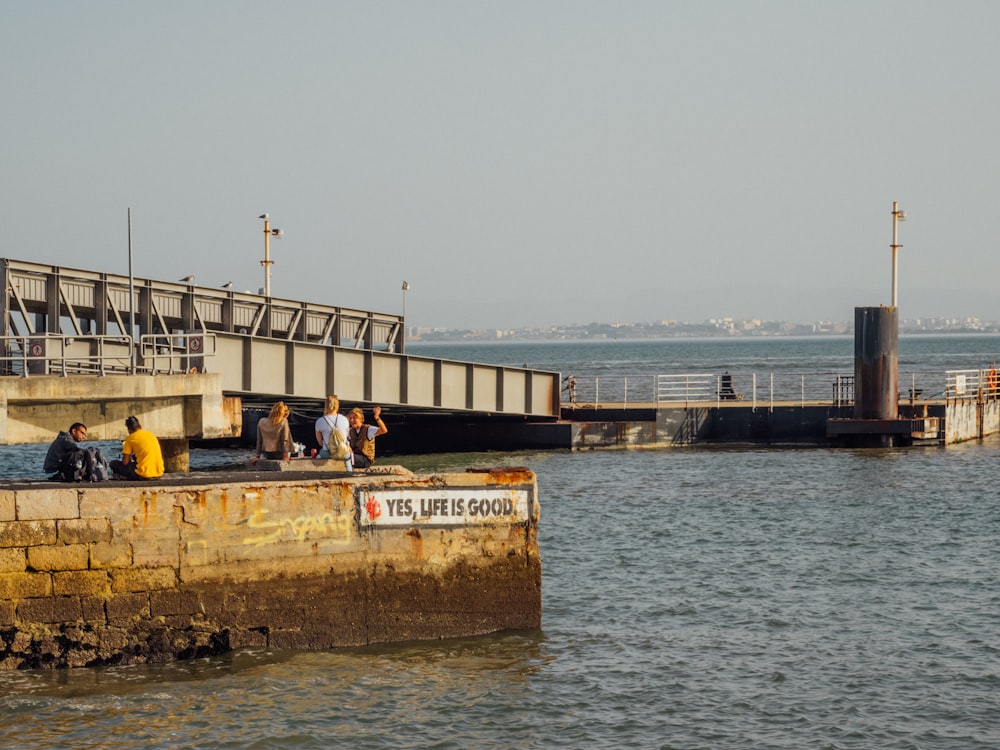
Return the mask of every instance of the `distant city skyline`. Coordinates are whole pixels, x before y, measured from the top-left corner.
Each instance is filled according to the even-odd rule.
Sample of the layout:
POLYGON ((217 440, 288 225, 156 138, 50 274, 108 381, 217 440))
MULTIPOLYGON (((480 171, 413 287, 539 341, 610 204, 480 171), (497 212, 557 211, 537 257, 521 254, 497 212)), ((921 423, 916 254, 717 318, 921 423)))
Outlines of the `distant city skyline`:
MULTIPOLYGON (((853 333, 853 320, 801 322, 774 320, 719 317, 697 322, 672 320, 666 321, 632 322, 625 321, 580 323, 567 325, 507 328, 433 328, 407 327, 408 338, 412 341, 563 339, 610 338, 635 339, 704 336, 788 336, 847 335, 853 333)), ((973 317, 950 318, 900 319, 899 334, 958 333, 1000 334, 1000 321, 983 320, 973 317)))

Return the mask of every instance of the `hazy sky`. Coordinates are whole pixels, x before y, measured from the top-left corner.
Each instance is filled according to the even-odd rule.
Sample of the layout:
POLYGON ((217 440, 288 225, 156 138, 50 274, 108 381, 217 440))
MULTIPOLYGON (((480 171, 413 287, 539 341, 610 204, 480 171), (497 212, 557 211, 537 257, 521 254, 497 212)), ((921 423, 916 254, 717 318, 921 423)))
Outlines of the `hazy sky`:
POLYGON ((263 283, 263 211, 286 236, 271 243, 273 296, 400 313, 403 279, 410 281, 406 313, 410 326, 503 327, 599 321, 701 320, 711 316, 850 320, 854 307, 891 303, 891 203, 897 199, 910 217, 900 228, 899 316, 977 316, 1000 320, 1000 260, 994 204, 1000 177, 999 2, 985 1, 549 1, 180 2, 4 0, 0 5, 3 257, 120 273, 128 270, 127 209, 132 208, 135 275, 171 281, 192 273, 200 284, 256 291, 263 283))

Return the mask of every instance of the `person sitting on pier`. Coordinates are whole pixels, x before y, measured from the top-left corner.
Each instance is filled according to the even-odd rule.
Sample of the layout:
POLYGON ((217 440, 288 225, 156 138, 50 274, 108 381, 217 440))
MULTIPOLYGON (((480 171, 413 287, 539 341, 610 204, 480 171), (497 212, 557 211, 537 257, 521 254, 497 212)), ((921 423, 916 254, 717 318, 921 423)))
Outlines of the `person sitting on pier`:
POLYGON ((346 442, 349 428, 349 423, 346 417, 339 414, 339 399, 335 394, 326 397, 323 416, 317 419, 315 425, 316 441, 320 445, 319 458, 330 459, 329 440, 333 428, 340 430, 346 442))
POLYGON ((381 412, 381 406, 375 406, 373 410, 373 420, 376 425, 368 425, 364 423, 364 411, 359 408, 355 408, 348 414, 348 421, 350 425, 348 436, 348 442, 353 453, 352 463, 354 468, 368 468, 375 463, 375 438, 388 432, 387 428, 380 416, 381 412))
POLYGON ((76 476, 83 465, 77 466, 76 460, 81 449, 79 442, 87 437, 87 427, 79 422, 74 422, 67 431, 60 431, 55 439, 49 446, 43 465, 43 471, 51 474, 55 472, 49 479, 53 481, 75 481, 80 477, 76 476))
POLYGON ((263 455, 265 459, 276 460, 289 460, 291 453, 295 450, 288 422, 289 409, 283 401, 278 401, 272 408, 268 416, 259 420, 257 424, 256 461, 263 455))
POLYGON ((137 417, 131 415, 124 421, 129 434, 122 444, 122 460, 113 460, 108 464, 115 478, 133 480, 146 480, 160 478, 164 472, 164 465, 161 448, 157 437, 152 433, 143 429, 137 417))

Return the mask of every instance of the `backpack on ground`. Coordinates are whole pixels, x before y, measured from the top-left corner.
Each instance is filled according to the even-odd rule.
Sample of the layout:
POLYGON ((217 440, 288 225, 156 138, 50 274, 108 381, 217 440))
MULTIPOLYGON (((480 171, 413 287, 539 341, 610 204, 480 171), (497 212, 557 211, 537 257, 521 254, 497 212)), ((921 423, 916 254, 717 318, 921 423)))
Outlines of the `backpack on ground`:
POLYGON ((81 451, 83 462, 81 480, 93 482, 102 481, 107 481, 110 475, 109 466, 107 461, 98 447, 89 447, 81 451))
POLYGON ((352 452, 343 434, 338 428, 334 427, 331 431, 328 443, 328 449, 331 459, 338 460, 346 460, 350 457, 352 452))

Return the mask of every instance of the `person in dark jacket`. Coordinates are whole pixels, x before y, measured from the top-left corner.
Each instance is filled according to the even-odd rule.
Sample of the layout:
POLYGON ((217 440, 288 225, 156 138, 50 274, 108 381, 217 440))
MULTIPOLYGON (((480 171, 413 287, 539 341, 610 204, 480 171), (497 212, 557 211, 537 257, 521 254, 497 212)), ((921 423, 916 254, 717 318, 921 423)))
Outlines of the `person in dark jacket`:
POLYGON ((43 471, 47 473, 54 473, 49 480, 58 481, 75 481, 77 468, 76 463, 77 454, 81 449, 79 442, 87 438, 87 427, 81 423, 77 422, 71 425, 67 432, 61 431, 49 447, 43 466, 43 471))

